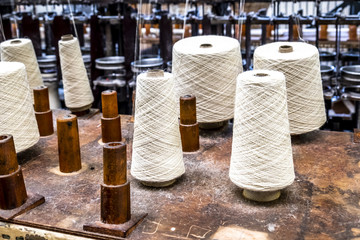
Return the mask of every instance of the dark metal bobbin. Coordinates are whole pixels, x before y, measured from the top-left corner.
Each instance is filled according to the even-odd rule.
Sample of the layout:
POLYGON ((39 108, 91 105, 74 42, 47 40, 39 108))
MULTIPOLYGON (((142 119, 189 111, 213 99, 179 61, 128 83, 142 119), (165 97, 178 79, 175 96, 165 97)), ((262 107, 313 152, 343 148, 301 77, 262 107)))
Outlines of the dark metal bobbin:
POLYGON ((84 116, 90 113, 90 109, 92 105, 93 104, 90 104, 83 107, 79 108, 69 108, 69 109, 73 115, 77 116, 78 117, 84 116))
POLYGON ((199 125, 196 118, 196 97, 192 95, 187 95, 180 97, 180 129, 182 144, 182 148, 184 152, 191 152, 196 151, 200 148, 199 139, 199 125))
POLYGON ((199 127, 202 129, 207 130, 214 130, 222 128, 228 124, 228 120, 224 120, 226 121, 214 122, 205 122, 199 123, 199 127))
POLYGON ((48 136, 54 133, 53 123, 53 119, 52 110, 50 110, 49 98, 48 89, 46 86, 40 86, 33 89, 34 97, 34 109, 40 136, 48 136))
POLYGON ((61 36, 61 40, 64 41, 69 41, 74 39, 73 35, 71 34, 68 34, 61 36))
POLYGON ((57 119, 57 127, 58 143, 59 159, 59 163, 60 171, 64 173, 69 173, 77 171, 81 169, 81 160, 80 147, 78 127, 77 121, 77 117, 71 114, 67 114, 62 116, 57 119))

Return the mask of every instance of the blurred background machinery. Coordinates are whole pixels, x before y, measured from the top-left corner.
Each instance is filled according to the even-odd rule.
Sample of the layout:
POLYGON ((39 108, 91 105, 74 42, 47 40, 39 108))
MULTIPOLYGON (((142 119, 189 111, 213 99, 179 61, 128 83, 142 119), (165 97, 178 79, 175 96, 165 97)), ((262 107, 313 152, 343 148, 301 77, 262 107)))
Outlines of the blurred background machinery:
POLYGON ((10 38, 21 37, 30 38, 33 42, 45 84, 50 88, 51 108, 64 108, 62 82, 57 43, 62 35, 72 33, 78 37, 95 98, 94 107, 101 109, 101 91, 108 89, 114 89, 118 92, 119 112, 128 114, 132 112, 132 97, 136 84, 136 75, 149 69, 164 69, 171 72, 172 48, 173 44, 184 37, 213 34, 237 38, 241 41, 244 70, 252 69, 252 57, 254 49, 260 45, 275 41, 305 41, 318 47, 320 54, 324 94, 328 120, 323 129, 349 131, 360 126, 360 28, 360 1, 307 1, 249 0, 243 5, 238 1, 203 0, 189 1, 171 0, 143 1, 126 0, 120 1, 106 0, 3 0, 0 2, 1 26, 0 42, 10 38))

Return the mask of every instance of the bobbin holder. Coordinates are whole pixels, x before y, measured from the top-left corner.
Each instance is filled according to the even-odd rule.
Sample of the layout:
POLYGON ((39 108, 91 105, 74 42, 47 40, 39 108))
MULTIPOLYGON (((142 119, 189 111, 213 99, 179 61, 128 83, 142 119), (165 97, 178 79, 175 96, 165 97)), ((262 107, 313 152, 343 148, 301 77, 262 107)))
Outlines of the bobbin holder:
POLYGON ((15 147, 12 135, 0 135, 0 219, 4 219, 8 220, 13 218, 40 205, 46 201, 43 196, 37 194, 27 193, 23 176, 21 166, 18 165, 16 152, 15 151, 15 147))
POLYGON ((107 90, 102 92, 101 96, 102 100, 102 110, 103 116, 101 117, 101 121, 102 139, 103 143, 114 142, 119 142, 122 140, 121 129, 121 121, 120 116, 118 113, 117 92, 113 90, 107 90))
POLYGON ((45 86, 40 86, 33 89, 34 101, 34 107, 36 119, 40 135, 41 136, 48 136, 53 134, 54 132, 53 123, 53 119, 52 110, 50 110, 49 97, 48 88, 45 86))
POLYGON ((126 144, 121 142, 111 142, 104 145, 103 150, 103 156, 104 166, 103 179, 104 183, 101 186, 101 208, 100 221, 84 225, 83 230, 87 231, 123 237, 127 237, 143 220, 148 214, 143 214, 134 216, 131 215, 130 192, 130 184, 127 180, 127 167, 126 144))
POLYGON ((182 145, 182 150, 185 152, 191 152, 199 150, 200 147, 199 142, 199 124, 196 118, 196 97, 192 95, 188 95, 180 97, 180 125, 179 123, 182 145))
POLYGON ((79 171, 81 168, 81 158, 79 136, 77 118, 75 115, 69 114, 65 114, 67 115, 60 116, 57 120, 58 149, 59 155, 59 167, 61 172, 65 173, 69 173, 79 171))

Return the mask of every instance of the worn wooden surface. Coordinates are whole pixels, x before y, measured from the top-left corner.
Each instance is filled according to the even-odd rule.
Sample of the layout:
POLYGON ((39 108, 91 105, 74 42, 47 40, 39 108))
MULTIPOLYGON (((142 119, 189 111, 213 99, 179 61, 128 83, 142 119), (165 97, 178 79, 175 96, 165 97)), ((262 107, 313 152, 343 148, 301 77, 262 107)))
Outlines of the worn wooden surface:
MULTIPOLYGON (((128 174, 131 184, 132 214, 149 213, 146 219, 130 235, 129 239, 354 239, 360 236, 360 171, 359 167, 360 151, 360 143, 353 143, 353 133, 317 131, 292 138, 296 177, 296 181, 284 191, 279 199, 271 203, 254 203, 243 198, 240 189, 229 180, 228 173, 231 149, 231 124, 216 131, 200 131, 200 151, 190 154, 184 154, 186 173, 172 186, 165 188, 151 188, 141 185, 128 174)), ((100 114, 96 114, 89 119, 79 118, 79 129, 83 169, 79 173, 63 174, 59 172, 56 134, 40 140, 38 144, 17 156, 22 165, 26 184, 28 191, 41 194, 46 197, 46 203, 14 219, 19 224, 99 239, 111 239, 110 237, 98 236, 82 231, 84 224, 100 220, 100 184, 102 180, 102 147, 98 142, 101 138, 100 114)), ((133 124, 129 122, 130 117, 122 116, 122 133, 128 144, 128 171, 131 165, 131 139, 133 124)))

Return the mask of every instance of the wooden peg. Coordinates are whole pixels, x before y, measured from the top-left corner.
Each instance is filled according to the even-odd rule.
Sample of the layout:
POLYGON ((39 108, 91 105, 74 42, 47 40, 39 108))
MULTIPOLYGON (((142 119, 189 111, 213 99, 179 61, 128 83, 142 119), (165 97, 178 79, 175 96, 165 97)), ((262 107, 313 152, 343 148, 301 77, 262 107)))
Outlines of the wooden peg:
POLYGON ((123 224, 131 219, 130 198, 130 183, 126 182, 125 184, 114 186, 107 185, 105 184, 101 184, 101 222, 108 224, 123 224))
POLYGON ((246 24, 242 24, 241 33, 241 37, 246 37, 246 24))
POLYGON ((122 140, 121 129, 121 121, 120 116, 118 113, 117 92, 113 90, 107 90, 102 92, 102 109, 103 115, 101 119, 102 139, 103 143, 114 142, 119 142, 122 140))
POLYGON ((104 161, 103 172, 104 184, 109 185, 121 185, 127 183, 127 173, 126 144, 121 142, 113 142, 104 145, 103 150, 103 163, 104 161))
POLYGON ((295 24, 294 26, 293 24, 293 40, 298 40, 300 36, 299 33, 299 32, 301 28, 299 25, 295 24))
POLYGON ((182 148, 184 152, 191 152, 196 151, 200 148, 199 141, 199 125, 196 118, 196 97, 192 95, 188 95, 180 97, 180 129, 182 144, 182 148))
POLYGON ((34 97, 34 109, 40 136, 48 136, 53 134, 54 132, 53 123, 53 119, 52 110, 50 110, 49 97, 48 88, 45 86, 40 86, 33 89, 34 97))
POLYGON ((184 38, 191 37, 191 26, 187 25, 185 27, 184 38))
POLYGON ((1 176, 11 174, 17 171, 18 167, 17 156, 15 150, 14 152, 15 147, 12 135, 1 135, 0 138, 0 150, 1 148, 0 155, 0 174, 1 176))
POLYGON ((267 25, 266 28, 266 39, 270 39, 272 35, 272 31, 274 30, 274 25, 267 25))
POLYGON ((234 37, 235 39, 239 39, 240 35, 240 25, 238 24, 233 25, 235 26, 234 31, 234 37))
POLYGON ((327 40, 328 36, 327 29, 328 29, 328 25, 320 25, 320 27, 319 40, 327 40))
POLYGON ((117 92, 113 90, 105 90, 107 91, 103 91, 101 95, 102 101, 102 109, 103 117, 106 118, 113 118, 118 116, 118 107, 117 96, 117 92))
POLYGON ((27 194, 23 177, 21 169, 18 164, 15 149, 13 138, 11 135, 2 135, 0 138, 0 187, 1 191, 0 198, 0 208, 7 210, 16 208, 21 206, 25 202, 27 198, 27 194))
POLYGON ((112 142, 104 145, 103 149, 104 171, 104 184, 101 184, 101 221, 94 222, 83 226, 83 230, 99 233, 123 237, 127 237, 135 228, 139 224, 143 221, 147 214, 133 216, 131 215, 130 194, 130 184, 127 180, 127 167, 126 144, 121 142, 112 142))
POLYGON ((144 24, 145 26, 145 34, 146 36, 150 35, 151 31, 151 24, 144 24))
POLYGON ((349 25, 349 39, 347 40, 352 41, 356 41, 358 40, 357 33, 357 25, 349 25))
POLYGON ((60 171, 64 173, 69 173, 77 171, 81 169, 81 163, 80 146, 78 129, 77 118, 75 115, 67 114, 62 116, 57 119, 57 127, 58 143, 59 159, 59 163, 60 171))
POLYGON ((16 152, 14 143, 12 135, 0 135, 0 210, 0 218, 7 219, 11 219, 41 204, 45 201, 44 197, 36 194, 27 194, 24 180, 21 167, 18 165, 16 152))

